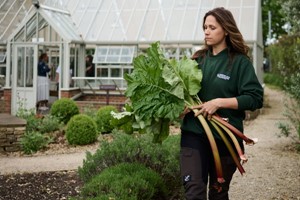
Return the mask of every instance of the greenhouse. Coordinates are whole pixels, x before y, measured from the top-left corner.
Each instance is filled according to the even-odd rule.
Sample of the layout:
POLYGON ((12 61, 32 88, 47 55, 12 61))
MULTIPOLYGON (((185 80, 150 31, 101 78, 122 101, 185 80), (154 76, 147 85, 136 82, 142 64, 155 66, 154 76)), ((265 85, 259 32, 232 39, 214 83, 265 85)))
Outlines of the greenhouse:
POLYGON ((0 93, 2 104, 1 112, 16 114, 22 100, 27 108, 35 108, 37 101, 37 67, 40 53, 47 53, 51 69, 49 73, 50 85, 50 98, 52 102, 59 98, 65 97, 80 101, 84 98, 88 100, 96 100, 105 104, 109 94, 112 104, 124 104, 124 93, 126 82, 123 77, 125 73, 129 73, 133 70, 132 62, 134 57, 145 51, 151 43, 159 41, 165 53, 166 57, 179 59, 185 56, 189 56, 203 45, 204 39, 202 28, 202 20, 205 13, 215 7, 222 6, 231 10, 247 44, 251 49, 251 56, 257 75, 262 83, 263 49, 262 38, 261 5, 260 0, 127 0, 26 0, 2 0, 0 4, 0 93), (86 55, 93 55, 94 77, 86 76, 86 55), (55 80, 58 65, 60 70, 59 80, 55 80))

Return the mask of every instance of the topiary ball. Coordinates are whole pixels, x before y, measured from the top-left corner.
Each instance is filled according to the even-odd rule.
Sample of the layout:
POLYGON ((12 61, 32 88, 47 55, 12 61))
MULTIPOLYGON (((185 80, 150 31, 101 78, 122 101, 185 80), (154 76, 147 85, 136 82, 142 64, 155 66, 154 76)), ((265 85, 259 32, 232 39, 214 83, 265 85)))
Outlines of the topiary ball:
POLYGON ((69 144, 82 145, 90 144, 96 141, 97 139, 97 126, 94 120, 90 117, 84 114, 79 114, 74 116, 70 119, 70 120, 67 125, 66 132, 66 137, 69 144))
POLYGON ((117 108, 114 106, 106 106, 99 108, 96 115, 96 121, 98 129, 101 133, 107 133, 111 132, 114 128, 114 127, 110 122, 113 118, 112 114, 111 116, 111 111, 118 112, 117 108))
POLYGON ((79 109, 77 105, 74 100, 67 98, 62 98, 60 99, 55 101, 51 107, 50 112, 50 114, 57 117, 65 124, 69 123, 68 122, 74 115, 79 114, 79 109))

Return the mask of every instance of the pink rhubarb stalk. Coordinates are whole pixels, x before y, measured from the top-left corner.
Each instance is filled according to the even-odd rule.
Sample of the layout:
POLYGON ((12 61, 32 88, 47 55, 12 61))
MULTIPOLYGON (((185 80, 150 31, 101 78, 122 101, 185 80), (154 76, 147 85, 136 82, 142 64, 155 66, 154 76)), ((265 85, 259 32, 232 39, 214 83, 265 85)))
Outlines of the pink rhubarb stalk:
POLYGON ((240 162, 237 156, 235 151, 233 150, 232 146, 228 140, 227 138, 222 131, 215 122, 211 121, 210 122, 214 127, 217 131, 227 147, 227 148, 229 151, 237 167, 241 174, 242 176, 245 172, 245 171, 240 162))
MULTIPOLYGON (((203 116, 201 115, 199 115, 197 116, 200 121, 207 135, 210 145, 212 149, 213 156, 214 158, 216 171, 217 175, 217 179, 218 183, 224 183, 225 181, 223 177, 223 173, 222 169, 221 162, 218 149, 214 138, 210 128, 207 123, 207 122, 203 116)), ((197 113, 198 111, 197 109, 193 109, 194 113, 197 113)))
POLYGON ((231 131, 224 125, 218 121, 212 120, 214 122, 224 130, 229 136, 234 144, 236 149, 238 153, 240 158, 243 162, 247 162, 247 159, 244 154, 237 139, 231 131))
POLYGON ((249 138, 241 132, 236 128, 229 123, 225 121, 220 117, 216 115, 214 115, 213 114, 212 119, 214 122, 218 122, 218 124, 222 124, 232 131, 235 135, 239 137, 245 141, 247 145, 254 145, 257 141, 257 139, 251 139, 249 138))

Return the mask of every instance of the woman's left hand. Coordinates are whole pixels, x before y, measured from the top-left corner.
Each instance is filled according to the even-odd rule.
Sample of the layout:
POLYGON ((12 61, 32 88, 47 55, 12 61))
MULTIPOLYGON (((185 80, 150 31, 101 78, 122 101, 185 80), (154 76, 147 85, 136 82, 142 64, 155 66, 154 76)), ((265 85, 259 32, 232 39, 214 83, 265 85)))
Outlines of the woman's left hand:
POLYGON ((192 107, 192 109, 199 109, 199 111, 195 113, 195 116, 197 116, 201 114, 206 118, 206 117, 210 120, 212 116, 220 107, 219 105, 220 105, 219 99, 215 99, 211 100, 202 104, 195 106, 192 107))

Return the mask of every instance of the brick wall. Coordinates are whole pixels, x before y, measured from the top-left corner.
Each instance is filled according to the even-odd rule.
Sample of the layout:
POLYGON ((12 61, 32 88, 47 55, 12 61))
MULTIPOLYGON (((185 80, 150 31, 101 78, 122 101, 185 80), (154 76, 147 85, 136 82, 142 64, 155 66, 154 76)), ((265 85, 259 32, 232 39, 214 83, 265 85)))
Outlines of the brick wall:
POLYGON ((2 91, 1 89, 0 96, 0 113, 11 113, 11 98, 12 92, 11 94, 11 89, 3 89, 2 91))

